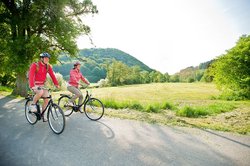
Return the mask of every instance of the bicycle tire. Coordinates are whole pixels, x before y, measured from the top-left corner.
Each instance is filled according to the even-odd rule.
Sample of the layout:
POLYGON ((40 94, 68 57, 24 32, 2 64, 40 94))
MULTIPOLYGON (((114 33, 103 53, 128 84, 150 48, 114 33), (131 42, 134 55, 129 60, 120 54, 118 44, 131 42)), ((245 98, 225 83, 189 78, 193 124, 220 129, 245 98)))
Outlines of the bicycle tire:
POLYGON ((29 107, 31 104, 32 103, 32 99, 27 99, 27 100, 25 104, 25 116, 27 121, 32 125, 34 125, 38 120, 37 115, 34 113, 30 112, 29 107))
POLYGON ((60 107, 56 104, 52 104, 49 108, 47 115, 48 122, 51 129, 55 134, 60 134, 64 131, 65 125, 66 121, 65 123, 65 118, 64 113, 60 107))
POLYGON ((95 98, 91 98, 85 103, 84 107, 84 111, 86 116, 91 120, 96 121, 100 119, 101 119, 104 114, 104 106, 103 104, 99 99, 95 98))
POLYGON ((69 101, 70 97, 68 96, 63 96, 59 98, 58 103, 59 107, 63 110, 64 114, 67 118, 69 116, 73 113, 73 109, 74 108, 65 106, 69 101))

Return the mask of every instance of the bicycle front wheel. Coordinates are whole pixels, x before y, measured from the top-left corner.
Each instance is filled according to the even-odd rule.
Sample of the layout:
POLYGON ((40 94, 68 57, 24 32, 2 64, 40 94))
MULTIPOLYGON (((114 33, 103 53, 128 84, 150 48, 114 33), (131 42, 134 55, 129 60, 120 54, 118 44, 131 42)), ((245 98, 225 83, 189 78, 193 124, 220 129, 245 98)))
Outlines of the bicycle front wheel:
POLYGON ((63 96, 59 98, 58 103, 59 107, 63 110, 64 114, 66 117, 69 116, 73 113, 73 109, 72 106, 70 106, 68 105, 70 100, 70 97, 68 96, 63 96))
POLYGON ((57 134, 61 134, 64 130, 65 126, 65 118, 64 114, 62 110, 57 104, 54 104, 50 106, 47 116, 48 116, 48 121, 49 125, 53 132, 57 134))
POLYGON ((84 107, 84 111, 87 117, 91 120, 96 121, 103 117, 104 111, 104 106, 102 102, 98 99, 94 98, 90 98, 85 104, 84 107))
POLYGON ((29 110, 31 103, 32 105, 32 99, 27 99, 26 103, 25 104, 25 116, 28 122, 33 125, 38 121, 37 117, 35 113, 30 112, 30 108, 29 110))

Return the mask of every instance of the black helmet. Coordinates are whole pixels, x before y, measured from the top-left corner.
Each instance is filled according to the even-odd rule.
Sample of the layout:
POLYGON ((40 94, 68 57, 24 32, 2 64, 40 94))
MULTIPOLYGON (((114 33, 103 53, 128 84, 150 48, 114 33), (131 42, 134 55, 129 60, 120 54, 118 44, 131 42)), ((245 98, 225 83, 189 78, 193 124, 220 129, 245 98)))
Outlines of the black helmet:
POLYGON ((49 59, 51 57, 49 53, 45 52, 40 54, 40 58, 48 57, 49 59))

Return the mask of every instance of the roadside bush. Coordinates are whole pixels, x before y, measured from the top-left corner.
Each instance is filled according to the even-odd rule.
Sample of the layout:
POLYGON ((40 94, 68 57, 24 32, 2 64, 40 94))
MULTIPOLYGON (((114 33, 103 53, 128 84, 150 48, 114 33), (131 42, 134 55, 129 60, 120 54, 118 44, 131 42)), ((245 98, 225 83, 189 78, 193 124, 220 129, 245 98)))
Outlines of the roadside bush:
POLYGON ((107 87, 109 82, 108 79, 100 79, 97 84, 98 84, 99 87, 107 87))
MULTIPOLYGON (((59 73, 55 73, 55 75, 57 79, 60 86, 61 91, 62 90, 66 90, 67 89, 67 85, 65 84, 67 84, 65 80, 64 80, 62 75, 59 73)), ((47 79, 45 85, 47 88, 54 89, 55 87, 51 78, 47 73, 47 79)))

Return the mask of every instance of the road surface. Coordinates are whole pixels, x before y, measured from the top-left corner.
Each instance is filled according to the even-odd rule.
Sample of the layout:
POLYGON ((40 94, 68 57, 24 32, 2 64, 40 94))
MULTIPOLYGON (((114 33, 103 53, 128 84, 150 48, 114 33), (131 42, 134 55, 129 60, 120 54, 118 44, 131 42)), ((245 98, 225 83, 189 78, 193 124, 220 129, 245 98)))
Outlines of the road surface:
POLYGON ((24 100, 20 99, 15 99, 8 97, 0 96, 0 166, 84 166, 167 166, 165 165, 178 166, 182 165, 189 166, 236 166, 234 165, 245 166, 250 165, 250 136, 245 136, 208 130, 204 130, 192 128, 172 127, 149 124, 141 122, 103 117, 99 122, 95 122, 88 120, 84 114, 76 113, 66 119, 66 127, 64 131, 61 135, 57 135, 52 132, 47 123, 40 121, 32 127, 26 120, 24 114, 24 100))

